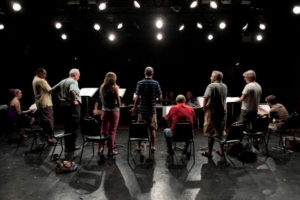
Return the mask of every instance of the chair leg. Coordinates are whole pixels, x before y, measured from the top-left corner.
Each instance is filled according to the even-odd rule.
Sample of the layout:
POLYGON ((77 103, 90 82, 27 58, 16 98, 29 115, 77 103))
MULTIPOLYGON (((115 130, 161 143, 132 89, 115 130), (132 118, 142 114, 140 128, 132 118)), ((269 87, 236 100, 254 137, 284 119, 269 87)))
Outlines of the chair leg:
POLYGON ((43 141, 43 145, 42 148, 40 152, 40 156, 41 156, 45 146, 46 141, 47 140, 43 141))
POLYGON ((28 151, 31 152, 32 152, 34 143, 35 141, 36 143, 37 137, 34 133, 34 135, 33 139, 30 150, 28 151))
POLYGON ((18 141, 17 152, 19 148, 19 146, 20 146, 23 139, 21 135, 19 142, 18 141))
POLYGON ((151 149, 152 143, 153 142, 149 141, 149 160, 151 157, 151 149))
MULTIPOLYGON (((94 142, 92 142, 93 155, 94 157, 94 142)), ((103 146, 103 148, 104 148, 104 147, 103 146)))
POLYGON ((56 143, 55 142, 54 147, 51 155, 50 160, 52 160, 56 147, 57 143, 57 140, 56 143))
POLYGON ((131 144, 129 139, 128 141, 127 154, 127 162, 129 162, 129 154, 131 149, 130 146, 131 144))
POLYGON ((195 164, 195 148, 194 141, 192 142, 193 148, 193 161, 195 164))
MULTIPOLYGON (((85 148, 84 145, 82 147, 80 159, 79 163, 81 163, 82 158, 84 149, 85 148)), ((83 145, 85 143, 83 140, 83 145)))

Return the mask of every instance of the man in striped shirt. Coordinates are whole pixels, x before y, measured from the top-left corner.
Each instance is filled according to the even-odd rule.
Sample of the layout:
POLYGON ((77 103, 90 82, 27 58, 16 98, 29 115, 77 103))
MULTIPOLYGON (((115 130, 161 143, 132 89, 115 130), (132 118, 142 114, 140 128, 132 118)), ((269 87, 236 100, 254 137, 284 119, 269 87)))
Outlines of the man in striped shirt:
MULTIPOLYGON (((145 68, 145 78, 142 80, 138 81, 136 88, 134 101, 134 105, 131 111, 132 115, 135 115, 137 110, 138 110, 138 120, 144 120, 147 122, 150 134, 151 134, 151 142, 152 144, 151 148, 152 152, 156 151, 155 145, 157 125, 156 104, 156 100, 157 98, 162 99, 162 93, 161 88, 159 82, 152 79, 154 72, 153 68, 149 66, 145 68)), ((141 149, 140 148, 141 142, 139 142, 137 151, 141 149)))

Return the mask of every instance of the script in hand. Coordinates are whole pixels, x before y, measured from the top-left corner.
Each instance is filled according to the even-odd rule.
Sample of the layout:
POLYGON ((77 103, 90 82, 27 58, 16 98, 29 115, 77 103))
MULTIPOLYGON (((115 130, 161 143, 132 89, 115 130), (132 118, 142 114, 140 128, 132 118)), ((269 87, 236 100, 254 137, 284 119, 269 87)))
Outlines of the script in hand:
POLYGON ((124 95, 126 91, 126 88, 120 88, 118 90, 119 92, 119 96, 123 98, 124 95))
POLYGON ((163 117, 165 117, 169 112, 172 106, 172 105, 168 106, 163 106, 163 111, 162 109, 163 113, 163 117))
POLYGON ((270 108, 268 104, 259 104, 258 111, 257 115, 258 114, 260 115, 269 114, 270 108))
POLYGON ((34 114, 36 112, 37 108, 36 103, 32 104, 29 108, 29 110, 31 110, 34 114))

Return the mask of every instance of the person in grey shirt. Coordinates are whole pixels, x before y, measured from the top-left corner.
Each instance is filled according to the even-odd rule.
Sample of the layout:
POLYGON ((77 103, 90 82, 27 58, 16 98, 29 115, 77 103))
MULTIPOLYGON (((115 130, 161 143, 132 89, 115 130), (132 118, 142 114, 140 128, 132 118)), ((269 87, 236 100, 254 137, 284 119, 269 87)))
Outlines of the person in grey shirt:
POLYGON ((63 115, 64 123, 64 129, 65 133, 71 133, 71 136, 66 137, 65 140, 65 147, 66 147, 65 151, 73 151, 77 150, 81 148, 80 146, 76 146, 76 141, 79 130, 80 117, 81 111, 81 107, 80 107, 82 100, 81 101, 80 90, 78 84, 79 76, 80 78, 80 73, 78 69, 74 68, 70 70, 68 78, 62 80, 51 89, 54 91, 58 91, 56 90, 60 89, 61 107, 63 115))

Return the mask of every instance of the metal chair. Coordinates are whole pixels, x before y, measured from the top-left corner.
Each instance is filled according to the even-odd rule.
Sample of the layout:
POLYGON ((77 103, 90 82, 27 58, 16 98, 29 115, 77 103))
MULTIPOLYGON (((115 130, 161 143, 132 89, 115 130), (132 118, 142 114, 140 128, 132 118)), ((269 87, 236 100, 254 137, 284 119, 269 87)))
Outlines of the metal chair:
MULTIPOLYGON (((105 134, 101 134, 101 130, 99 124, 97 120, 91 116, 87 116, 83 118, 83 119, 80 126, 83 139, 82 152, 81 150, 80 162, 81 164, 82 157, 84 150, 84 149, 88 146, 84 144, 92 143, 93 153, 93 157, 94 155, 94 143, 96 143, 98 144, 102 142, 105 143, 110 137, 110 135, 105 134)), ((100 156, 101 161, 102 160, 104 159, 103 150, 100 156)))
MULTIPOLYGON (((173 151, 177 151, 175 150, 178 149, 176 145, 177 142, 184 142, 189 143, 190 152, 187 152, 187 159, 190 159, 190 155, 192 151, 193 156, 193 160, 195 163, 195 150, 193 138, 193 125, 190 121, 186 120, 181 120, 177 122, 176 121, 174 132, 174 134, 171 139, 173 144, 173 151)), ((181 151, 181 148, 180 149, 181 151)))
POLYGON ((283 136, 290 135, 294 137, 294 141, 296 142, 295 133, 298 127, 299 113, 295 112, 293 112, 289 117, 286 124, 283 129, 276 130, 270 129, 269 132, 267 143, 269 143, 270 135, 271 135, 279 137, 279 141, 278 146, 279 144, 279 148, 283 149, 284 153, 286 153, 286 148, 283 140, 283 136))
POLYGON ((233 163, 231 159, 230 159, 228 155, 229 145, 236 144, 242 144, 242 141, 244 136, 243 132, 244 128, 244 124, 241 124, 237 122, 234 122, 231 126, 229 131, 225 138, 221 139, 218 137, 213 137, 215 140, 216 141, 220 144, 223 151, 224 152, 222 156, 223 156, 225 163, 226 166, 228 166, 226 158, 227 157, 233 165, 233 163))
MULTIPOLYGON (((149 160, 151 156, 151 140, 149 135, 148 126, 146 121, 142 121, 132 120, 130 126, 129 130, 128 147, 127 160, 129 163, 129 157, 132 156, 131 142, 135 141, 136 142, 140 142, 142 141, 149 142, 149 160)), ((141 162, 145 161, 144 160, 143 158, 144 158, 142 154, 141 153, 140 158, 141 162)))

